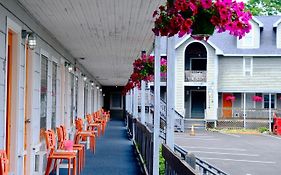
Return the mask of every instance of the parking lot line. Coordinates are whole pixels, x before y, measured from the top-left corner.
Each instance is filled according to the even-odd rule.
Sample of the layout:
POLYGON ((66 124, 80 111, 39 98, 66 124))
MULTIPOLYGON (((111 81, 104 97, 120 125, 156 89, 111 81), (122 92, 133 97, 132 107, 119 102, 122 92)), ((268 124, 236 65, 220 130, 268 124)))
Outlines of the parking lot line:
POLYGON ((222 150, 237 151, 248 151, 246 149, 234 148, 228 148, 214 147, 200 147, 194 146, 196 147, 190 146, 182 146, 187 149, 188 152, 190 148, 191 149, 195 149, 193 148, 199 149, 203 149, 218 150, 222 150))
POLYGON ((205 138, 191 137, 185 137, 187 138, 182 138, 180 139, 191 140, 197 140, 210 141, 216 141, 221 140, 219 139, 213 138, 215 139, 209 138, 205 138))
POLYGON ((242 137, 240 136, 235 134, 231 134, 222 132, 219 131, 219 133, 230 136, 237 137, 242 137))
POLYGON ((183 135, 185 136, 175 136, 175 139, 179 139, 188 137, 199 138, 214 138, 214 136, 210 136, 200 135, 193 136, 187 135, 183 135))
POLYGON ((229 153, 215 152, 201 151, 191 151, 189 152, 196 153, 201 153, 212 154, 227 155, 243 156, 248 156, 257 157, 260 155, 256 154, 252 154, 240 153, 229 153))
POLYGON ((200 159, 205 160, 216 160, 229 161, 244 162, 250 163, 254 163, 269 164, 276 164, 276 162, 268 161, 258 161, 252 160, 236 159, 228 159, 220 158, 204 157, 200 157, 200 159))
POLYGON ((281 137, 273 136, 271 135, 263 134, 263 136, 274 138, 280 140, 281 140, 281 137))

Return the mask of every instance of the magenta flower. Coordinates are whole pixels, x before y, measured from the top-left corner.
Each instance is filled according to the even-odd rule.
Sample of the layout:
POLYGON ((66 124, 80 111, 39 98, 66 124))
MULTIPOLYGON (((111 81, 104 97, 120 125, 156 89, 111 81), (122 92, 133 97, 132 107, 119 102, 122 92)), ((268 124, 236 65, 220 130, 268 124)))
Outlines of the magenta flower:
POLYGON ((212 0, 201 0, 201 4, 204 9, 208 9, 211 8, 212 4, 212 0))

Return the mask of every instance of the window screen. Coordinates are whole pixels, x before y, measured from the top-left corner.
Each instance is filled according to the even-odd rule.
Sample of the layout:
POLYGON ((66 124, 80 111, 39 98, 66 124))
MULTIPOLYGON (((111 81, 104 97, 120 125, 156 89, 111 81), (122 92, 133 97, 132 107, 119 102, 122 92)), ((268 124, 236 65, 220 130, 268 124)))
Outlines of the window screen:
POLYGON ((41 56, 41 88, 40 105, 40 129, 41 133, 40 136, 42 139, 43 133, 46 129, 46 125, 47 111, 47 87, 48 69, 48 58, 46 56, 42 55, 41 56))
POLYGON ((52 68, 52 121, 51 125, 52 129, 55 129, 56 125, 56 106, 57 94, 56 96, 57 90, 57 64, 54 62, 53 61, 52 68))

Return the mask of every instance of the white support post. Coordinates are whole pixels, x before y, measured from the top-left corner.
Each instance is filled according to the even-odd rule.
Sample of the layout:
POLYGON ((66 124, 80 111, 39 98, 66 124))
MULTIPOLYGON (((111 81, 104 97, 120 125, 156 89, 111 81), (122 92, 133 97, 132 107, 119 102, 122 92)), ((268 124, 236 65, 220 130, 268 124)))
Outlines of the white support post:
POLYGON ((155 61, 154 68, 154 127, 153 138, 154 142, 153 147, 153 175, 159 175, 159 147, 160 141, 159 143, 160 125, 160 55, 161 47, 160 43, 161 41, 159 36, 156 36, 155 43, 155 58, 154 63, 155 61))
POLYGON ((271 124, 271 110, 272 112, 271 107, 271 102, 272 98, 271 97, 271 93, 269 93, 269 131, 271 132, 272 131, 271 124))
POLYGON ((128 97, 129 97, 128 93, 126 93, 125 97, 125 101, 126 109, 125 107, 127 113, 128 109, 128 97))
POLYGON ((243 116, 244 128, 246 128, 246 93, 243 93, 243 116))
POLYGON ((134 95, 133 99, 134 97, 133 101, 134 99, 133 112, 133 118, 137 118, 138 114, 138 89, 136 86, 134 89, 134 95))
POLYGON ((175 112, 175 77, 175 51, 175 37, 169 37, 168 40, 167 62, 167 124, 166 141, 167 145, 171 148, 170 149, 174 150, 174 132, 175 112))
POLYGON ((142 80, 141 83, 141 123, 145 124, 145 81, 142 80))
POLYGON ((130 92, 130 114, 133 114, 133 89, 131 89, 130 92))

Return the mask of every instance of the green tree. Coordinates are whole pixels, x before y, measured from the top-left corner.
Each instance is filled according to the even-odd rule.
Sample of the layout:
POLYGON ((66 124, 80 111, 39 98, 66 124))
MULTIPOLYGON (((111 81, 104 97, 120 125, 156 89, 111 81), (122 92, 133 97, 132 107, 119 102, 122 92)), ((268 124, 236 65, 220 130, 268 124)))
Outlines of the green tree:
POLYGON ((249 9, 253 15, 257 16, 258 15, 281 15, 281 0, 249 0, 246 4, 247 9, 249 9))

